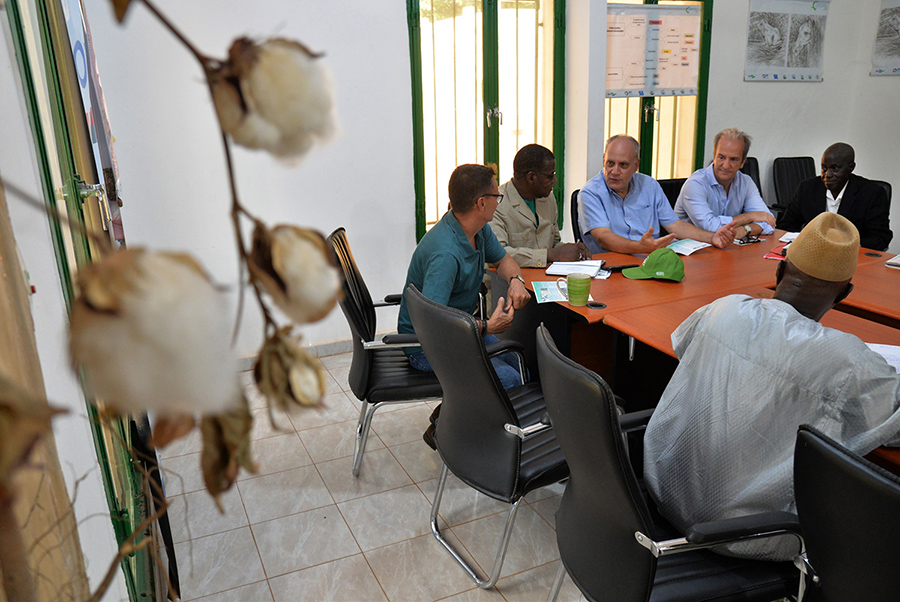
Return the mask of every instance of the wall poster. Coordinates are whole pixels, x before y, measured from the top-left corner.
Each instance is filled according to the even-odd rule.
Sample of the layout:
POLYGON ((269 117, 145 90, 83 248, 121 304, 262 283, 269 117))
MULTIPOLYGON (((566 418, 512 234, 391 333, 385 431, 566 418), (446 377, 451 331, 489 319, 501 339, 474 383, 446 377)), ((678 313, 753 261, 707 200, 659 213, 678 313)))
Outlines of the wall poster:
POLYGON ((701 7, 697 5, 642 5, 608 4, 607 31, 607 97, 696 95, 699 75, 701 14, 701 7))
POLYGON ((830 0, 750 0, 750 10, 744 80, 752 82, 759 81, 822 82, 824 35, 830 0))
POLYGON ((874 76, 887 75, 900 75, 900 0, 883 0, 873 48, 872 67, 870 74, 874 76))

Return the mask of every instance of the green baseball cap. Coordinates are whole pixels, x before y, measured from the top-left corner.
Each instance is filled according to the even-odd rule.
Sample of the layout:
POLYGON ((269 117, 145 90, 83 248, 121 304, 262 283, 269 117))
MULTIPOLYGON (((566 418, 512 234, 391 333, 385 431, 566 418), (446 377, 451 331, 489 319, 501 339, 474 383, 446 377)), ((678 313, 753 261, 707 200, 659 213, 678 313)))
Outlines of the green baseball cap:
POLYGON ((624 269, 622 272, 625 277, 632 279, 665 279, 680 282, 684 277, 684 264, 681 258, 670 248, 659 248, 646 257, 641 266, 624 269))

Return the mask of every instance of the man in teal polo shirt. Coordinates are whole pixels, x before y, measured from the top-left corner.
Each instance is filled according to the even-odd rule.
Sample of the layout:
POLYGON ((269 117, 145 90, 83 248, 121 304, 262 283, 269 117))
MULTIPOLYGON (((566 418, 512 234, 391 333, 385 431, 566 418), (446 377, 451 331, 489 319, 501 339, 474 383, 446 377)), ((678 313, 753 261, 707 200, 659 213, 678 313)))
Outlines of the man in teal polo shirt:
MULTIPOLYGON (((473 314, 478 307, 478 294, 486 264, 493 264, 501 277, 510 282, 508 299, 500 298, 489 319, 476 321, 487 344, 497 341, 495 334, 506 331, 512 322, 515 310, 523 307, 530 299, 519 267, 499 242, 488 225, 503 198, 492 168, 481 165, 467 164, 456 168, 450 178, 448 186, 451 210, 423 237, 412 256, 404 289, 411 283, 431 300, 473 314)), ((520 384, 520 375, 511 358, 502 356, 491 360, 503 388, 510 389, 520 384)), ((404 294, 398 318, 398 334, 414 333, 404 294)), ((424 352, 408 353, 411 366, 422 371, 432 371, 424 352)))

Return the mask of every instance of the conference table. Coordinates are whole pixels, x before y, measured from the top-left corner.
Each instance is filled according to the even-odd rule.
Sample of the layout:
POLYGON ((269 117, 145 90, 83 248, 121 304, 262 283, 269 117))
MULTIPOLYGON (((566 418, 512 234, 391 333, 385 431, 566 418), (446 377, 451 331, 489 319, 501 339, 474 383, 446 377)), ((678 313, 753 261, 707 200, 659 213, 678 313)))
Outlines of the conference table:
MULTIPOLYGON (((606 305, 602 308, 574 307, 565 302, 546 303, 529 308, 517 328, 518 334, 533 330, 538 322, 548 323, 557 345, 573 359, 597 372, 607 380, 619 395, 644 397, 647 403, 629 406, 628 410, 641 409, 655 403, 677 364, 671 341, 671 333, 694 311, 725 295, 740 294, 769 299, 774 294, 777 259, 765 259, 765 255, 780 244, 779 239, 785 232, 777 231, 760 242, 747 245, 732 245, 725 249, 705 248, 684 257, 685 277, 681 282, 627 279, 619 272, 612 273, 608 279, 594 279, 591 288, 591 298, 606 305)), ((823 325, 856 335, 865 342, 900 346, 900 269, 890 268, 883 263, 894 254, 861 248, 853 281, 854 291, 821 319, 823 325)), ((890 470, 900 473, 900 449, 878 448, 867 457, 890 470)), ((639 264, 647 255, 629 255, 610 252, 594 255, 593 259, 603 259, 606 266, 639 264)), ((523 275, 531 290, 533 281, 555 281, 558 276, 548 276, 543 269, 523 269, 523 275)))
MULTIPOLYGON (((685 276, 681 282, 627 279, 619 272, 612 273, 608 279, 594 279, 591 288, 591 298, 606 305, 602 308, 574 307, 565 302, 540 304, 541 308, 530 308, 518 332, 532 330, 538 322, 547 322, 561 350, 607 379, 618 393, 632 388, 638 397, 657 398, 676 365, 670 336, 675 328, 696 309, 728 294, 745 294, 758 297, 771 297, 775 287, 775 273, 778 260, 764 258, 766 254, 779 245, 783 231, 777 230, 774 234, 764 236, 762 242, 746 245, 731 245, 725 249, 707 247, 684 257, 685 276), (653 363, 652 376, 648 378, 644 363, 653 363)), ((861 248, 853 281, 854 289, 848 298, 825 315, 822 321, 824 325, 854 334, 866 342, 900 346, 900 270, 883 265, 892 254, 861 248)), ((647 255, 631 255, 609 252, 595 255, 593 259, 603 259, 606 266, 639 264, 647 255)), ((532 281, 555 281, 557 277, 547 275, 543 269, 523 269, 523 275, 530 289, 532 281)))

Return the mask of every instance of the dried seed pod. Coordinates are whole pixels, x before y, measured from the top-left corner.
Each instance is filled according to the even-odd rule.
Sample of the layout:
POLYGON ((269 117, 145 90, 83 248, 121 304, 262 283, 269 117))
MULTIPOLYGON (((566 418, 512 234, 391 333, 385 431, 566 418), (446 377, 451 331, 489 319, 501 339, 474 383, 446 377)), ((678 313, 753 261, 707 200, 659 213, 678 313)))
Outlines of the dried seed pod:
POLYGON ((116 252, 97 262, 84 266, 78 276, 80 294, 73 303, 70 319, 70 354, 75 367, 85 370, 91 389, 113 410, 119 412, 159 411, 165 413, 219 413, 235 407, 242 397, 237 375, 237 360, 230 346, 231 319, 226 310, 224 300, 194 259, 184 255, 131 249, 116 252))
POLYGON ((239 38, 230 46, 228 59, 216 70, 208 74, 214 102, 222 129, 231 136, 235 143, 253 149, 263 149, 281 158, 300 157, 308 152, 314 142, 327 140, 334 133, 335 121, 331 79, 319 54, 315 54, 298 42, 277 37, 257 44, 248 38, 239 38))
POLYGON ((290 334, 290 326, 278 331, 268 339, 258 353, 258 358, 254 368, 254 376, 259 390, 269 399, 269 407, 274 407, 286 413, 291 413, 302 407, 319 406, 324 395, 326 386, 325 372, 320 362, 306 352, 290 334))
POLYGON ((164 447, 170 443, 187 435, 191 432, 196 425, 195 419, 192 415, 183 413, 177 414, 164 414, 157 417, 152 430, 152 446, 159 448, 164 447))
POLYGON ((259 223, 254 231, 252 247, 248 263, 249 270, 280 309, 291 319, 298 324, 313 322, 325 317, 340 297, 341 291, 340 273, 334 265, 324 239, 318 232, 289 225, 278 225, 269 230, 259 223))

